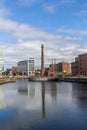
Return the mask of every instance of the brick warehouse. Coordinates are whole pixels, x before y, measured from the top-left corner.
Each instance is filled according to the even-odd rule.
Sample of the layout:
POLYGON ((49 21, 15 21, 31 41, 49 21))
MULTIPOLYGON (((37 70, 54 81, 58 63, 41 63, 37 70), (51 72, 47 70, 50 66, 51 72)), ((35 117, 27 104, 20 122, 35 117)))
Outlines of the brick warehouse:
POLYGON ((75 62, 72 62, 71 64, 72 74, 75 75, 80 75, 87 76, 87 53, 83 54, 77 55, 79 56, 75 58, 75 62))
POLYGON ((63 73, 68 74, 72 73, 71 72, 70 65, 70 63, 66 62, 61 62, 57 64, 51 64, 47 70, 46 69, 45 73, 47 76, 51 76, 56 77, 58 74, 59 73, 63 74, 63 73), (57 72, 58 72, 58 73, 57 73, 57 72))

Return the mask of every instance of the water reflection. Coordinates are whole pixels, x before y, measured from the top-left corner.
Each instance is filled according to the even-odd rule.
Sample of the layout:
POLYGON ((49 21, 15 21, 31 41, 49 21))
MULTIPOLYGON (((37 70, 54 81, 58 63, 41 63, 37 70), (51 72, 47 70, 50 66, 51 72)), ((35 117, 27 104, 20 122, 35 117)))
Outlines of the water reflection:
POLYGON ((46 83, 42 82, 42 117, 44 118, 46 114, 46 113, 45 110, 46 112, 45 105, 45 84, 46 83))
POLYGON ((56 82, 55 82, 51 84, 50 89, 50 93, 53 100, 53 102, 54 100, 56 104, 57 98, 57 87, 56 82))
POLYGON ((80 106, 78 107, 81 108, 87 109, 87 84, 83 83, 82 84, 78 83, 79 84, 75 83, 73 85, 72 83, 73 97, 74 98, 76 99, 76 103, 80 106))
POLYGON ((54 100, 56 104, 57 100, 57 88, 56 83, 52 82, 54 83, 50 82, 52 83, 47 82, 43 82, 41 83, 42 89, 42 93, 41 91, 42 97, 42 117, 45 118, 46 114, 46 107, 49 105, 46 106, 47 103, 51 101, 53 104, 54 100), (49 100, 48 102, 47 96, 48 98, 49 93, 50 95, 52 99, 53 100, 49 100))
POLYGON ((48 82, 40 82, 38 83, 22 81, 18 81, 17 83, 18 87, 17 86, 18 93, 22 95, 22 102, 24 99, 24 106, 23 104, 19 104, 23 110, 23 107, 26 111, 26 107, 28 110, 41 110, 42 112, 41 114, 44 119, 47 115, 48 115, 49 111, 47 111, 49 106, 48 105, 49 102, 49 105, 52 105, 52 109, 54 109, 53 107, 57 104, 59 104, 60 105, 62 101, 63 108, 66 104, 68 108, 69 106, 71 110, 71 104, 75 105, 73 107, 76 105, 77 107, 79 104, 79 108, 83 108, 86 109, 87 107, 87 84, 68 83, 64 83, 48 82), (28 99, 24 98, 23 95, 25 95, 29 98, 28 99), (53 104, 54 103, 56 104, 53 104), (73 104, 74 103, 76 104, 73 104))
POLYGON ((28 85, 28 96, 32 99, 36 98, 35 97, 35 86, 31 86, 29 87, 28 85))
POLYGON ((18 82, 17 80, 17 87, 18 85, 17 89, 19 94, 23 94, 28 95, 28 89, 27 82, 24 82, 19 80, 18 82))
POLYGON ((2 109, 6 107, 6 103, 5 98, 4 90, 3 86, 0 86, 0 109, 2 109))
POLYGON ((49 130, 47 129, 54 130, 79 130, 79 128, 86 130, 87 128, 86 122, 87 116, 87 85, 85 84, 70 83, 58 82, 30 82, 25 80, 23 81, 18 81, 15 83, 2 85, 0 88, 0 129, 2 130, 6 129, 7 130, 23 130, 21 129, 28 130, 45 130, 43 129, 49 130))
POLYGON ((32 85, 31 87, 28 83, 29 82, 24 82, 22 83, 21 81, 21 85, 18 80, 17 85, 18 85, 17 89, 19 94, 24 94, 28 96, 30 97, 28 98, 34 98, 35 96, 35 86, 32 85))
POLYGON ((55 82, 52 83, 51 81, 51 83, 47 82, 34 83, 30 83, 23 81, 22 80, 20 84, 20 81, 18 81, 17 84, 18 85, 17 90, 19 94, 28 96, 29 101, 31 104, 31 106, 35 107, 33 106, 37 104, 36 103, 40 105, 39 108, 41 107, 42 109, 42 117, 45 118, 46 114, 46 100, 48 103, 48 99, 46 99, 46 98, 49 94, 52 100, 49 99, 49 102, 55 102, 56 104, 57 100, 57 86, 55 82), (40 104, 41 102, 41 106, 40 104))

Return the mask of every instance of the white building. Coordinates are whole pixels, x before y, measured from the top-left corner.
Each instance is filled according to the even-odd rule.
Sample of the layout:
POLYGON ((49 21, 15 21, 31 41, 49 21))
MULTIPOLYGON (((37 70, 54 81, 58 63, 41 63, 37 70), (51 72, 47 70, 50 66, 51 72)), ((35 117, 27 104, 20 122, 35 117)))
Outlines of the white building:
POLYGON ((0 52, 0 74, 1 74, 3 70, 4 72, 4 61, 3 54, 4 53, 0 52))
POLYGON ((26 60, 18 62, 18 72, 24 74, 22 75, 30 76, 34 76, 35 74, 35 62, 34 58, 29 58, 29 60, 26 60))

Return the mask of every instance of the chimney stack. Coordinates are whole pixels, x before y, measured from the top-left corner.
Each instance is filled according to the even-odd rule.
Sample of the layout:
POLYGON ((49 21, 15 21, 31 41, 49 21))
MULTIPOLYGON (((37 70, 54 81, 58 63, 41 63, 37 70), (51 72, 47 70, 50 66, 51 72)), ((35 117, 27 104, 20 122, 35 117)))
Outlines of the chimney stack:
POLYGON ((41 76, 44 76, 44 45, 42 43, 41 48, 41 76))

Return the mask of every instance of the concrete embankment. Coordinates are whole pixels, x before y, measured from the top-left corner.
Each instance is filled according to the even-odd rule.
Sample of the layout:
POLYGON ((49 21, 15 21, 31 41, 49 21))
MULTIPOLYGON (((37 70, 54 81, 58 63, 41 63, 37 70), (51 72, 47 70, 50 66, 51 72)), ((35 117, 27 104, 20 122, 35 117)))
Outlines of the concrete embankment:
POLYGON ((30 76, 29 81, 40 81, 40 82, 44 81, 48 81, 59 82, 59 81, 66 82, 76 82, 87 83, 87 77, 58 77, 54 78, 50 77, 31 77, 30 76))
POLYGON ((37 81, 42 81, 40 82, 44 81, 48 81, 48 77, 31 77, 30 76, 29 81, 34 81, 32 82, 37 81))
POLYGON ((12 82, 16 82, 16 80, 25 80, 29 78, 28 76, 10 76, 12 77, 8 76, 0 76, 0 84, 2 84, 12 82))
POLYGON ((60 77, 62 78, 58 78, 58 81, 71 82, 76 82, 81 83, 79 82, 83 83, 87 83, 87 77, 60 77))
POLYGON ((14 77, 18 80, 22 80, 29 79, 29 77, 27 76, 21 76, 19 75, 14 77))
POLYGON ((16 82, 16 79, 14 78, 6 77, 2 77, 4 78, 0 78, 0 84, 2 84, 12 82, 16 82))

